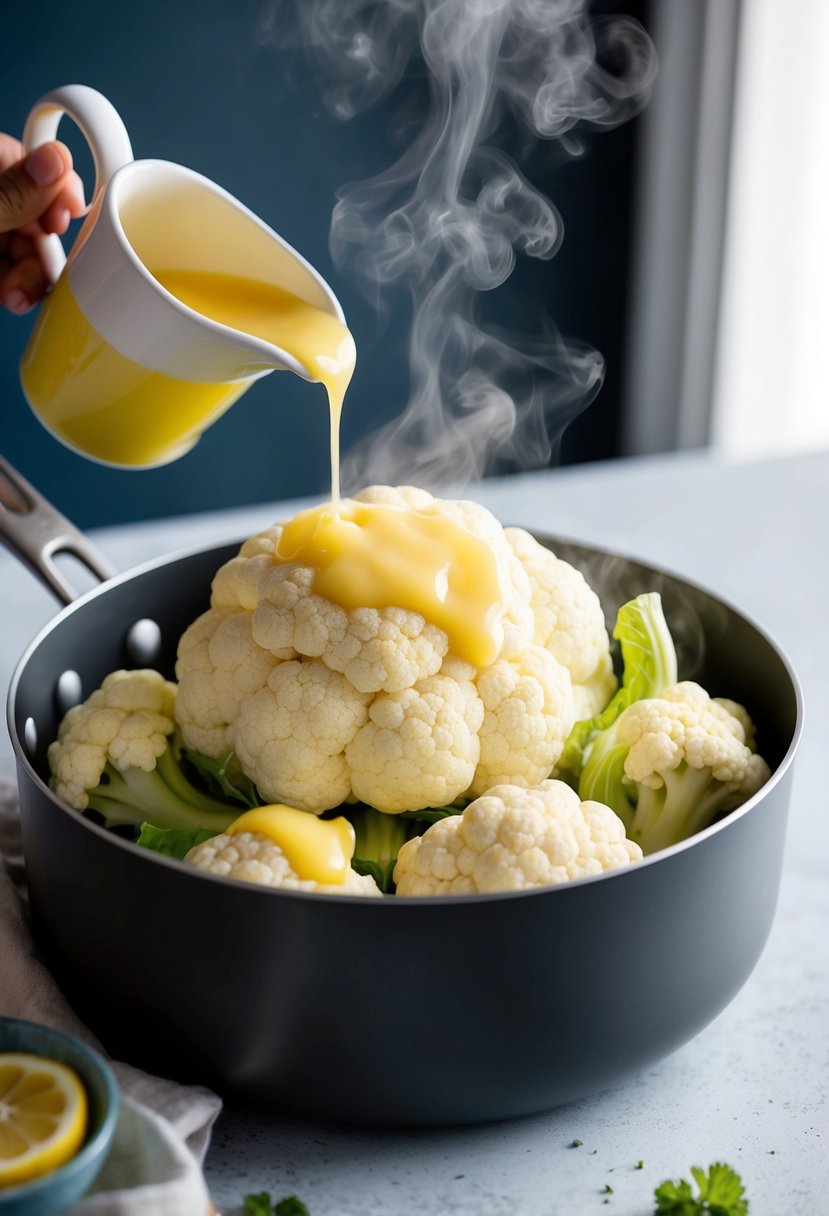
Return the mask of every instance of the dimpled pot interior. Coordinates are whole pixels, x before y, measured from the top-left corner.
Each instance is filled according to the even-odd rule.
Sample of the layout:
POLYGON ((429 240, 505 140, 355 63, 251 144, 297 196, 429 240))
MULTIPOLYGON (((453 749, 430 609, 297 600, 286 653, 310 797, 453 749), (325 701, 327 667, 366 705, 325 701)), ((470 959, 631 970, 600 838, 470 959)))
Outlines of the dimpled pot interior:
POLYGON ((625 558, 539 537, 584 572, 603 598, 611 622, 620 603, 643 590, 660 590, 680 656, 680 675, 749 706, 774 777, 750 803, 694 839, 623 871, 551 890, 458 899, 372 901, 265 890, 189 871, 176 862, 137 849, 63 807, 48 789, 45 755, 59 718, 54 690, 63 671, 77 671, 85 696, 115 667, 153 665, 171 676, 178 635, 207 605, 211 576, 236 545, 175 557, 111 581, 61 613, 24 656, 10 693, 10 725, 17 753, 27 871, 37 934, 66 992, 111 1052, 147 1068, 211 1085, 228 1097, 342 1122, 436 1125, 491 1120, 544 1110, 613 1085, 681 1046, 720 1012, 748 978, 767 939, 778 892, 793 756, 800 724, 799 693, 787 663, 763 633, 738 613, 699 588, 625 558), (133 626, 142 618, 160 625, 160 648, 136 655, 133 626))

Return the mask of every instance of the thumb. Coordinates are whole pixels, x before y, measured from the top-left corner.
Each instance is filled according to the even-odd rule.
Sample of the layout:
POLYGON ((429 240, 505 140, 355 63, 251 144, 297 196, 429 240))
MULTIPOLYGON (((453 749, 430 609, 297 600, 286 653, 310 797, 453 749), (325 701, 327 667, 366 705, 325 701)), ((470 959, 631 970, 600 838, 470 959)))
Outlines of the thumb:
POLYGON ((0 174, 0 232, 15 230, 39 218, 61 191, 64 175, 72 168, 72 159, 68 149, 60 142, 50 142, 42 145, 0 174))

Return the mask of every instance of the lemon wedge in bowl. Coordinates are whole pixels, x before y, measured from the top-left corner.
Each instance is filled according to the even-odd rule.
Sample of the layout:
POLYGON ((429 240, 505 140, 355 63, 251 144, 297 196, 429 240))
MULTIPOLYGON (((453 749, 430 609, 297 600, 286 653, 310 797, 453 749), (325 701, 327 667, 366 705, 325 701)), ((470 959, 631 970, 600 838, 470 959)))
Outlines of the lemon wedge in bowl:
POLYGON ((65 1064, 24 1052, 0 1052, 0 1188, 15 1186, 43 1176, 69 1161, 82 1145, 86 1133, 88 1103, 85 1089, 76 1072, 65 1064))
POLYGON ((120 1103, 118 1085, 108 1064, 98 1053, 74 1036, 34 1022, 0 1016, 0 1216, 48 1216, 73 1206, 92 1186, 109 1152, 115 1132, 120 1103))

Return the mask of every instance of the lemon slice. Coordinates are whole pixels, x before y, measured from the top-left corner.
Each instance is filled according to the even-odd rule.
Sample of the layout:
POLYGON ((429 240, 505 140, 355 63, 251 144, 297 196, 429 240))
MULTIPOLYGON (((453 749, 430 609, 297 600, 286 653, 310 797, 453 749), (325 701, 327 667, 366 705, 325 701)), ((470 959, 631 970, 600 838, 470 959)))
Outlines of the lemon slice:
POLYGON ((25 1053, 0 1053, 0 1188, 15 1186, 43 1176, 67 1162, 81 1147, 87 1128, 87 1098, 83 1085, 73 1070, 52 1060, 25 1053))

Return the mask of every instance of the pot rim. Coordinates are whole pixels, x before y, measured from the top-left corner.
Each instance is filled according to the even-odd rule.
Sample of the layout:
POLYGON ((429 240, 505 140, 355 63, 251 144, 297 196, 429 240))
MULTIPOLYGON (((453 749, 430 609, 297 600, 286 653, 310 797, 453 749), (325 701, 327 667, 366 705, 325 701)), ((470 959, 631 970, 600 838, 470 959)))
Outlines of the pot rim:
MULTIPOLYGON (((542 545, 571 545, 611 559, 647 567, 656 575, 667 578, 711 599, 747 623, 774 650, 784 667, 795 697, 796 715, 791 739, 785 755, 766 783, 743 804, 718 821, 685 840, 654 853, 631 865, 551 886, 515 891, 422 897, 397 895, 379 900, 359 896, 268 888, 185 866, 182 862, 150 850, 141 850, 147 862, 173 869, 185 881, 206 881, 236 888, 251 898, 276 898, 374 907, 459 906, 519 899, 564 898, 567 892, 600 882, 621 881, 645 869, 678 855, 734 825, 757 806, 786 775, 792 764, 803 733, 804 705, 801 685, 787 654, 771 634, 743 610, 703 584, 660 565, 626 553, 597 546, 588 541, 527 529, 542 545)), ((59 799, 37 773, 16 728, 15 715, 18 688, 29 661, 48 635, 72 614, 111 589, 160 568, 188 558, 243 544, 233 538, 213 544, 185 547, 144 562, 106 580, 63 607, 33 638, 16 664, 7 694, 7 726, 18 765, 61 813, 73 816, 87 830, 106 840, 112 846, 136 854, 137 846, 91 821, 59 799)))

